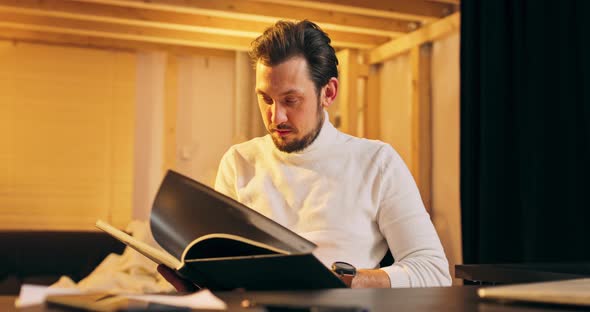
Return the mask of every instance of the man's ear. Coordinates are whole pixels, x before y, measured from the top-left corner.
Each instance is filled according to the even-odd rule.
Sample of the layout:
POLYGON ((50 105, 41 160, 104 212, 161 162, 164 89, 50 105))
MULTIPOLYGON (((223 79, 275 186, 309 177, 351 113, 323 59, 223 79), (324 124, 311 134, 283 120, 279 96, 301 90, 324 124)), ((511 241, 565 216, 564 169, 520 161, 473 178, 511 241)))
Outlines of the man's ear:
POLYGON ((327 108, 328 107, 333 103, 336 98, 338 91, 338 79, 334 77, 332 77, 328 82, 322 89, 322 94, 321 103, 323 108, 327 108))

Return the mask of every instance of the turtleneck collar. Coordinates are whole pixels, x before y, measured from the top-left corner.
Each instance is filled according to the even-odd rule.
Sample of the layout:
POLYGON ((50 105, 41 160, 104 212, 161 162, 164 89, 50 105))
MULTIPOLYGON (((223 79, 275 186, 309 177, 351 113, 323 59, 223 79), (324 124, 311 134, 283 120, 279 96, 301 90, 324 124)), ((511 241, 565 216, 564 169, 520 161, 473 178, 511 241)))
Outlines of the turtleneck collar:
POLYGON ((305 155, 309 155, 326 148, 328 146, 335 143, 338 134, 338 130, 330 123, 328 113, 324 109, 324 120, 322 126, 318 135, 314 141, 311 144, 301 151, 289 153, 283 152, 277 149, 272 140, 270 134, 266 136, 267 143, 271 145, 274 153, 278 156, 285 158, 298 157, 302 157, 305 155))

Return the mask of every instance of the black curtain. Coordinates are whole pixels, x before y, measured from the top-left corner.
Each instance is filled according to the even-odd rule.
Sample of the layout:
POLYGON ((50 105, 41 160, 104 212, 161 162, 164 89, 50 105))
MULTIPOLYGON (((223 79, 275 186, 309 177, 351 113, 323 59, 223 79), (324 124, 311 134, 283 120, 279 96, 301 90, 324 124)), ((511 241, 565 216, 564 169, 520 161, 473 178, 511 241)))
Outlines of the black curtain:
POLYGON ((590 1, 502 0, 462 0, 461 5, 461 200, 464 263, 576 262, 590 260, 590 1))

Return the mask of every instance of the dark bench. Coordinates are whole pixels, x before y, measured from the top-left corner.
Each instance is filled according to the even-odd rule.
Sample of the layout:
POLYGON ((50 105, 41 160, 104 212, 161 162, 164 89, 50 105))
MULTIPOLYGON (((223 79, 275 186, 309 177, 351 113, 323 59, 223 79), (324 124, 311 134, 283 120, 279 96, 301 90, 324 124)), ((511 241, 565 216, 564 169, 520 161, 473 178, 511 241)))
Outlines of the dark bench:
POLYGON ((63 275, 67 275, 77 282, 86 276, 109 254, 113 252, 121 254, 126 246, 102 232, 30 231, 0 231, 0 295, 18 294, 20 287, 23 283, 29 283, 45 285, 49 285, 55 282, 63 275))

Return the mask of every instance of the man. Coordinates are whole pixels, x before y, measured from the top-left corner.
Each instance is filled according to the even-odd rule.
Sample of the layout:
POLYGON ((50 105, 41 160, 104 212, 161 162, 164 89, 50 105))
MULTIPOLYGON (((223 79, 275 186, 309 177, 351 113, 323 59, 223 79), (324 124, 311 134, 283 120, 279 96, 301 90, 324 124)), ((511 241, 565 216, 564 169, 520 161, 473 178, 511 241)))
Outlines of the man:
MULTIPOLYGON (((354 137, 340 132, 330 123, 325 109, 334 102, 338 91, 337 59, 328 37, 317 25, 308 21, 296 23, 279 21, 252 43, 251 57, 256 63, 256 92, 261 113, 269 134, 231 147, 221 160, 215 186, 216 190, 234 198, 318 245, 315 256, 328 266, 335 261, 343 261, 358 268, 351 280, 342 278, 352 287, 418 287, 450 285, 451 281, 443 248, 421 200, 417 187, 401 158, 388 144, 354 137), (392 266, 378 268, 380 261, 389 248, 396 261, 392 266)), ((185 285, 170 270, 160 267, 160 271, 178 290, 186 290, 185 285)))

